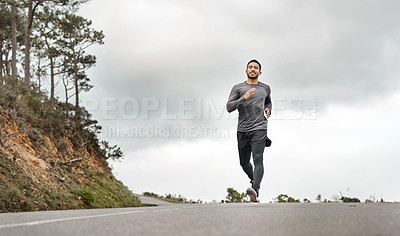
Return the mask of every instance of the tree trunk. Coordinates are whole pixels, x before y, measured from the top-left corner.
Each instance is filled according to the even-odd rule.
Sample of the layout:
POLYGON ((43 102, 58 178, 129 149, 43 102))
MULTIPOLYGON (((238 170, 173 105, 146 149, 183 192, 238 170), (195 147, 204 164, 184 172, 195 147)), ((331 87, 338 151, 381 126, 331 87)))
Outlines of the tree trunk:
MULTIPOLYGON (((3 76, 3 50, 2 52, 3 44, 3 40, 1 36, 0 37, 0 77, 3 76)), ((1 81, 1 86, 3 83, 3 81, 1 81)))
POLYGON ((6 75, 9 76, 11 71, 11 65, 9 59, 10 49, 9 44, 10 46, 10 41, 11 41, 10 37, 9 37, 6 42, 6 47, 4 52, 5 66, 6 71, 6 75))
POLYGON ((54 109, 55 105, 54 90, 55 85, 54 82, 54 63, 53 58, 54 57, 50 56, 50 67, 51 83, 51 88, 50 103, 51 109, 54 109))
POLYGON ((16 15, 17 17, 16 9, 16 5, 15 1, 12 1, 11 10, 11 18, 12 36, 12 59, 11 64, 12 76, 15 78, 17 78, 17 68, 16 64, 17 62, 16 58, 17 50, 17 38, 16 27, 17 29, 16 22, 16 15))
POLYGON ((53 51, 47 39, 48 38, 45 38, 45 42, 48 50, 48 54, 47 55, 50 62, 50 73, 51 79, 50 77, 51 82, 50 95, 50 105, 51 109, 54 109, 55 107, 55 81, 54 62, 53 51))
POLYGON ((33 4, 33 0, 29 0, 28 4, 29 4, 28 14, 27 23, 25 31, 25 78, 24 83, 25 81, 25 86, 29 88, 30 86, 30 53, 31 41, 30 37, 34 11, 33 4))
POLYGON ((68 93, 69 90, 73 89, 73 87, 69 88, 68 87, 69 84, 68 77, 65 77, 65 74, 62 79, 63 85, 64 85, 65 95, 65 110, 68 117, 68 118, 70 117, 69 113, 70 109, 69 98, 73 96, 74 95, 69 96, 68 93))
POLYGON ((78 72, 78 68, 76 54, 75 49, 73 49, 73 53, 74 67, 74 77, 75 95, 75 117, 79 117, 79 93, 78 72))
POLYGON ((37 70, 38 70, 38 75, 37 73, 38 79, 38 90, 40 94, 41 90, 41 77, 40 64, 40 60, 39 58, 37 70))
MULTIPOLYGON (((68 92, 68 82, 67 82, 65 77, 62 78, 62 79, 64 87, 65 93, 65 106, 67 111, 68 105, 68 99, 69 101, 68 92)), ((67 113, 68 115, 68 112, 67 113)))

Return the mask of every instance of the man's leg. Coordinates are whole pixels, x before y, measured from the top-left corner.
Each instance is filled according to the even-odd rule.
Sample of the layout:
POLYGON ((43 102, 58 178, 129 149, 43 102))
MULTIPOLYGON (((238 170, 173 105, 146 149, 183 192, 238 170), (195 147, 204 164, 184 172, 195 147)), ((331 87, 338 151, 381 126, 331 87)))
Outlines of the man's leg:
POLYGON ((264 172, 263 159, 263 154, 265 146, 265 142, 260 142, 252 144, 252 149, 254 165, 254 172, 253 176, 254 176, 252 188, 258 193, 260 188, 261 181, 263 177, 264 172))
POLYGON ((253 167, 250 162, 251 154, 251 152, 252 150, 250 145, 246 145, 245 147, 241 149, 239 147, 239 152, 240 164, 242 167, 244 171, 251 180, 253 181, 253 167))

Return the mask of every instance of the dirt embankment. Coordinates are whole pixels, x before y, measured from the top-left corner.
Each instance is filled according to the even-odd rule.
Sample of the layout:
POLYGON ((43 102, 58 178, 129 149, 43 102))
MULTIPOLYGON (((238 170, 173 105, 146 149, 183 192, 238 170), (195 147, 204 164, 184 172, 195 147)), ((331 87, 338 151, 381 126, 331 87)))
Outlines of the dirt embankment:
POLYGON ((69 137, 60 138, 56 141, 45 135, 38 129, 32 127, 26 122, 19 120, 7 111, 0 107, 0 212, 7 212, 41 210, 69 209, 103 207, 119 207, 138 206, 141 202, 121 182, 115 179, 106 161, 95 156, 83 145, 79 147, 74 147, 69 137))

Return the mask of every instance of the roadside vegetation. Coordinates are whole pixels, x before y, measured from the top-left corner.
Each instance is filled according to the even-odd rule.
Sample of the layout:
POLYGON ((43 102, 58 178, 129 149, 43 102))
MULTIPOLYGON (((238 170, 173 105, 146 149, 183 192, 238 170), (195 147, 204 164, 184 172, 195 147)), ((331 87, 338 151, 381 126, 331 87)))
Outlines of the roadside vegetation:
POLYGON ((122 207, 140 206, 140 201, 131 191, 113 176, 107 162, 108 158, 122 158, 122 152, 117 148, 108 147, 103 145, 101 140, 97 139, 95 130, 100 128, 85 110, 81 108, 79 117, 72 117, 67 114, 64 104, 56 103, 56 109, 50 109, 50 102, 42 92, 26 89, 22 82, 11 78, 7 78, 7 83, 0 86, 0 212, 47 210, 89 208, 122 207), (29 145, 35 153, 33 163, 44 162, 50 171, 41 170, 38 166, 30 166, 24 145, 29 145))
MULTIPOLYGON (((323 199, 321 194, 318 194, 314 202, 319 203, 361 203, 360 199, 355 197, 351 197, 343 196, 340 191, 340 195, 334 195, 329 199, 323 199)), ((248 197, 246 193, 240 193, 234 189, 230 187, 231 188, 227 188, 227 194, 226 199, 222 200, 221 199, 221 203, 243 203, 250 202, 248 197)), ((280 194, 269 203, 311 203, 312 201, 306 198, 302 200, 289 196, 286 194, 280 194)), ((369 199, 365 199, 364 203, 390 203, 383 200, 383 198, 378 200, 374 195, 371 195, 369 199)))
POLYGON ((0 155, 0 212, 116 207, 125 207, 140 206, 139 198, 113 176, 107 160, 123 158, 123 151, 116 145, 111 145, 108 141, 97 138, 101 127, 88 111, 80 105, 82 93, 87 92, 93 87, 92 80, 97 78, 89 78, 87 71, 96 64, 96 56, 88 53, 88 47, 103 44, 104 35, 102 31, 94 29, 91 21, 77 14, 80 6, 90 0, 34 0, 30 1, 10 0, 0 0, 0 155), (61 92, 64 100, 56 96, 61 92))
POLYGON ((189 200, 185 197, 181 195, 171 194, 160 195, 152 192, 143 192, 142 195, 147 197, 151 197, 157 199, 172 203, 189 203, 193 204, 197 203, 201 204, 202 202, 202 200, 198 200, 196 201, 191 199, 189 200))

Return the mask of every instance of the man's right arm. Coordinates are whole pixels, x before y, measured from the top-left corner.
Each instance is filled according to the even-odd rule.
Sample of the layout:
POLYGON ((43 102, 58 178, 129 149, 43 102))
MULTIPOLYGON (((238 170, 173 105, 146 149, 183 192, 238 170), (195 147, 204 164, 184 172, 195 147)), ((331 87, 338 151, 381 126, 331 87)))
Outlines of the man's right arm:
POLYGON ((245 98, 242 96, 241 98, 239 95, 239 91, 234 87, 233 87, 229 96, 228 101, 226 106, 227 110, 229 113, 237 109, 238 109, 239 106, 245 102, 245 98))

